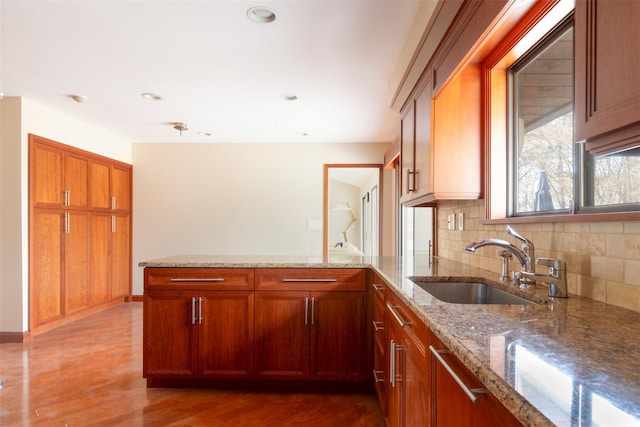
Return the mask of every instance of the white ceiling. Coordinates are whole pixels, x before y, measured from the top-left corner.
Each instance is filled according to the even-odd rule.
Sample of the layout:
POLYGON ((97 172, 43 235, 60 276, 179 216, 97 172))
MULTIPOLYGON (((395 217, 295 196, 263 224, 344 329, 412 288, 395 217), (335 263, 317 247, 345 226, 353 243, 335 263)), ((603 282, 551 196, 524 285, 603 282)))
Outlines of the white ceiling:
POLYGON ((407 50, 412 51, 410 32, 425 0, 310 0, 249 2, 245 1, 182 1, 108 0, 42 1, 0 0, 0 90, 6 96, 21 96, 111 130, 135 142, 391 142, 397 137, 399 117, 389 106, 398 81, 398 70, 407 66, 407 50), (258 24, 247 19, 246 10, 257 5, 270 7, 278 17, 271 24, 258 24), (172 122, 185 122, 190 129, 181 136, 172 127, 172 122), (154 92, 163 96, 163 101, 149 101, 141 97, 142 92, 154 92), (69 97, 73 94, 88 96, 87 102, 77 103, 69 97), (291 92, 300 98, 296 101, 285 101, 280 96, 291 92), (212 136, 201 136, 197 132, 209 132, 212 136))

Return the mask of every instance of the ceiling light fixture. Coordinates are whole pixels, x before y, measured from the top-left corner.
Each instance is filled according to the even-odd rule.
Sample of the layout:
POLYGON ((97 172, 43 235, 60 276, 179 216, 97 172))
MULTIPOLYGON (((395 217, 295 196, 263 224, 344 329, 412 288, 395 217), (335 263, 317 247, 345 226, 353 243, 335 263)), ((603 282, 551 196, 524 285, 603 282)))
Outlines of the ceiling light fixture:
POLYGON ((257 23, 268 23, 273 22, 276 18, 275 13, 271 10, 265 7, 259 6, 248 9, 246 14, 249 19, 257 23))
POLYGON ((142 97, 148 100, 157 101, 161 100, 164 98, 160 95, 155 93, 146 92, 141 94, 142 97))
POLYGON ((175 122, 173 128, 179 131, 181 137, 183 131, 187 131, 188 130, 188 126, 184 123, 180 122, 175 122))
POLYGON ((73 94, 75 95, 70 95, 70 97, 75 101, 79 103, 82 103, 89 99, 88 98, 87 96, 73 94))
POLYGON ((290 93, 286 93, 281 95, 282 98, 287 101, 294 101, 298 99, 298 96, 294 94, 290 93))
POLYGON ((211 136, 212 134, 208 132, 204 132, 202 131, 197 133, 199 134, 197 135, 204 136, 211 136))

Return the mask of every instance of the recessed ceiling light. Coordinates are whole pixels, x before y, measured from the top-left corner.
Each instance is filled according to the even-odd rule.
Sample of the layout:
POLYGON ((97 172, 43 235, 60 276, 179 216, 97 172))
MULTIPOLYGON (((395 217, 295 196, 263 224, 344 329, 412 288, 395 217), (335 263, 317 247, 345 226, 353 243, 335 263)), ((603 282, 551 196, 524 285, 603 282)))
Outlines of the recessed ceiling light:
POLYGON ((290 93, 286 93, 281 95, 282 98, 287 101, 294 101, 298 99, 298 96, 294 94, 290 93))
POLYGON ((142 93, 141 96, 146 99, 156 101, 161 100, 163 99, 161 95, 155 93, 151 93, 147 92, 148 93, 142 93))
POLYGON ((69 96, 75 101, 79 103, 82 103, 89 99, 87 98, 89 97, 82 95, 78 95, 74 94, 69 96))
POLYGON ((212 134, 208 132, 204 132, 200 131, 202 132, 198 132, 198 135, 203 136, 211 136, 212 134))
POLYGON ((304 137, 308 136, 308 133, 304 132, 297 132, 294 134, 298 136, 302 136, 304 137))
POLYGON ((260 23, 268 23, 272 22, 277 18, 274 12, 268 8, 260 6, 252 7, 252 8, 248 9, 246 14, 249 19, 255 22, 260 23))

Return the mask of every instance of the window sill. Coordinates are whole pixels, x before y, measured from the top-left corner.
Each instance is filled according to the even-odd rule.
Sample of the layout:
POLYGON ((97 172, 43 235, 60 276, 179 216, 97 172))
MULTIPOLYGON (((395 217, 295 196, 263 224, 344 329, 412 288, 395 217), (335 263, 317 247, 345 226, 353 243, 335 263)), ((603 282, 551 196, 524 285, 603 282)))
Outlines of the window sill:
POLYGON ((603 213, 564 215, 538 215, 534 216, 485 219, 482 224, 515 224, 538 223, 554 223, 577 222, 634 221, 640 221, 640 211, 633 211, 629 212, 603 213))

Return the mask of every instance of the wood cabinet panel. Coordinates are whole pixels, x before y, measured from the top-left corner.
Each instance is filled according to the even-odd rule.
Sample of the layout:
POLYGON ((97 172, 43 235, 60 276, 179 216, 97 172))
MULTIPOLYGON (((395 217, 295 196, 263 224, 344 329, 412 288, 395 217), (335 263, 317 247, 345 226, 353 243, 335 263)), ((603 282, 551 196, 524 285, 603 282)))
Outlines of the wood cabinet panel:
POLYGON ((110 299, 121 297, 129 298, 131 294, 131 227, 131 219, 129 214, 116 214, 111 216, 112 226, 110 238, 111 238, 110 265, 110 299))
POLYGON ((90 264, 90 274, 89 303, 91 306, 106 302, 110 299, 111 267, 110 253, 111 249, 111 215, 93 213, 91 217, 90 248, 91 255, 90 264))
POLYGON ((63 248, 64 258, 64 310, 65 316, 89 307, 89 277, 90 217, 89 212, 72 212, 66 212, 67 218, 67 224, 64 231, 64 244, 63 248))
POLYGON ((367 370, 366 339, 366 296, 364 292, 311 292, 312 301, 311 326, 311 340, 310 379, 339 380, 363 380, 369 377, 367 370))
POLYGON ((255 357, 254 362, 256 379, 306 379, 309 375, 309 331, 310 325, 308 292, 277 291, 277 292, 262 291, 256 292, 255 301, 255 357))
POLYGON ((197 351, 198 329, 192 319, 195 317, 193 299, 198 297, 197 292, 170 292, 157 291, 144 293, 143 330, 143 377, 153 376, 157 378, 190 378, 197 375, 197 351))
POLYGON ((294 291, 303 289, 308 291, 315 290, 327 291, 331 290, 352 291, 366 291, 366 269, 338 269, 286 268, 282 269, 272 268, 255 269, 256 279, 256 290, 290 290, 294 291))
POLYGON ((164 268, 147 267, 144 271, 145 290, 175 290, 179 287, 189 290, 253 290, 255 273, 253 269, 226 268, 200 268, 186 267, 164 268))
POLYGON ((99 160, 93 159, 90 165, 91 187, 91 207, 94 209, 107 210, 111 210, 110 187, 111 167, 108 163, 99 160))
POLYGON ((131 168, 117 165, 112 165, 111 170, 111 183, 112 209, 117 211, 126 212, 131 212, 131 168))
POLYGON ((35 207, 62 207, 64 203, 64 195, 63 191, 64 181, 64 171, 63 167, 64 157, 64 151, 39 142, 33 142, 30 146, 30 162, 29 166, 30 174, 30 191, 31 205, 35 207))
POLYGON ((202 307, 202 320, 200 325, 198 346, 199 362, 199 377, 234 379, 249 379, 253 378, 254 304, 254 293, 250 291, 204 291, 199 294, 203 298, 202 307))
POLYGON ((29 327, 32 329, 48 322, 60 319, 63 315, 63 259, 62 247, 63 243, 63 211, 54 209, 33 209, 30 220, 30 262, 29 272, 30 294, 29 312, 30 322, 29 327), (46 236, 46 238, 35 238, 35 236, 46 236))
POLYGON ((83 208, 85 209, 89 207, 89 158, 71 153, 65 153, 64 168, 64 186, 63 190, 66 191, 66 197, 65 206, 71 209, 76 208, 83 208))
POLYGON ((482 427, 486 426, 507 427, 521 426, 521 424, 484 386, 437 338, 433 338, 432 347, 439 352, 441 357, 469 389, 483 389, 483 393, 475 394, 478 403, 474 403, 443 365, 436 357, 432 357, 432 370, 434 377, 434 388, 433 403, 436 419, 436 426, 443 426, 461 425, 482 427))
POLYGON ((415 102, 411 100, 402 115, 401 126, 401 193, 400 197, 401 201, 411 200, 415 196, 415 176, 416 170, 415 159, 416 155, 415 144, 415 102))
POLYGON ((640 71, 640 54, 638 50, 638 40, 640 40, 640 26, 636 25, 640 18, 640 2, 632 0, 615 1, 589 0, 576 1, 575 10, 575 94, 576 108, 575 137, 577 141, 587 141, 587 148, 596 151, 607 151, 608 146, 640 146, 640 86, 637 81, 637 76, 640 71), (595 140, 609 132, 620 130, 635 123, 634 129, 630 132, 626 129, 621 136, 604 137, 602 142, 595 140))

